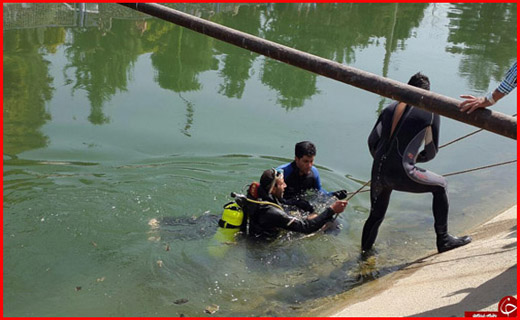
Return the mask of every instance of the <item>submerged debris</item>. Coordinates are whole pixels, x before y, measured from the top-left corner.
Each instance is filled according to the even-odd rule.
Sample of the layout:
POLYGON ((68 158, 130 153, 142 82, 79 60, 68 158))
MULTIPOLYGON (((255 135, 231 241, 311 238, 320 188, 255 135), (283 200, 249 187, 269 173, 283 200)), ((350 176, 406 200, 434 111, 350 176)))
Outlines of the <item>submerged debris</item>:
POLYGON ((175 300, 174 303, 175 304, 180 305, 178 304, 183 304, 189 302, 189 300, 184 298, 180 298, 182 299, 175 300))
POLYGON ((162 268, 163 266, 163 261, 161 260, 159 260, 155 263, 157 263, 158 267, 162 268))
POLYGON ((75 291, 79 291, 83 288, 80 286, 76 286, 75 289, 75 291))
POLYGON ((148 225, 153 229, 157 229, 159 226, 159 221, 156 219, 154 218, 149 220, 148 225))
POLYGON ((213 314, 219 310, 219 306, 214 304, 211 305, 206 307, 205 312, 205 313, 212 314, 213 314))

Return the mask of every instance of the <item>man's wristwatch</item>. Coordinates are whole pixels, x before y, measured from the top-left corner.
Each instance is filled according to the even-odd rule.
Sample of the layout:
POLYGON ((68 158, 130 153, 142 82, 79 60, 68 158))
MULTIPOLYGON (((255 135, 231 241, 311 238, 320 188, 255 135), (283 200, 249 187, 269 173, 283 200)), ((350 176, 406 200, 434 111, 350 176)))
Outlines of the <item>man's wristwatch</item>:
POLYGON ((487 101, 491 103, 491 105, 494 105, 496 102, 493 97, 493 91, 492 91, 488 93, 485 98, 486 98, 487 101))

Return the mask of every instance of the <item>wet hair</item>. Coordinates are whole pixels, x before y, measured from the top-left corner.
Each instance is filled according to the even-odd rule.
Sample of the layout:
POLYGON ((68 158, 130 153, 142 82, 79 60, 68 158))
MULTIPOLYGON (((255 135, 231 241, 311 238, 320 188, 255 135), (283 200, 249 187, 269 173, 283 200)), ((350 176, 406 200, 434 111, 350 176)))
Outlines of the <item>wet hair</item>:
POLYGON ((425 75, 419 72, 418 72, 412 76, 409 81, 408 84, 413 86, 421 88, 426 90, 430 90, 430 83, 429 78, 425 75))
POLYGON ((264 171, 260 179, 260 189, 261 189, 268 194, 269 192, 269 190, 272 185, 272 183, 275 178, 274 179, 274 174, 272 169, 269 169, 264 171))
POLYGON ((314 144, 312 142, 308 141, 304 141, 297 143, 295 146, 295 155, 297 158, 301 158, 304 156, 315 156, 316 154, 316 148, 314 144))
POLYGON ((280 169, 270 168, 272 169, 265 170, 261 176, 258 191, 258 196, 264 199, 266 195, 268 195, 275 184, 277 179, 283 179, 283 171, 284 170, 280 169))

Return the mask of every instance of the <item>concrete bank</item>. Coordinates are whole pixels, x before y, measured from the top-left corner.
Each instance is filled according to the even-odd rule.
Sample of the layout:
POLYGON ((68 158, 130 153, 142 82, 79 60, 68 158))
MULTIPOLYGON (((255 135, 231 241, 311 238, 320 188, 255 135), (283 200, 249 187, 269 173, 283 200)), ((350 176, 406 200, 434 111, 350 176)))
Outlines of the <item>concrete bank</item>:
POLYGON ((349 305, 340 306, 324 314, 324 316, 347 317, 463 317, 465 311, 497 311, 499 301, 506 296, 517 296, 517 205, 511 208, 470 232, 473 242, 463 247, 440 254, 432 254, 413 263, 403 269, 345 293, 349 305))

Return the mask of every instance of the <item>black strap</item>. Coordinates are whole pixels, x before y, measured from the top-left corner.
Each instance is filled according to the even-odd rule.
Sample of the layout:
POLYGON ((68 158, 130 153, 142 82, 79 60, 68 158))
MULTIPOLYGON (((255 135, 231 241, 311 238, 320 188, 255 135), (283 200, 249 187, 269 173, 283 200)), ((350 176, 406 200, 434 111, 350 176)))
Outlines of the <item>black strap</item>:
MULTIPOLYGON (((235 202, 233 201, 227 203, 222 207, 225 208, 229 205, 233 204, 235 202)), ((231 209, 235 208, 233 207, 229 208, 231 209)))
POLYGON ((223 228, 232 229, 236 229, 241 227, 239 226, 232 225, 228 223, 221 219, 219 219, 218 223, 219 227, 223 228))

